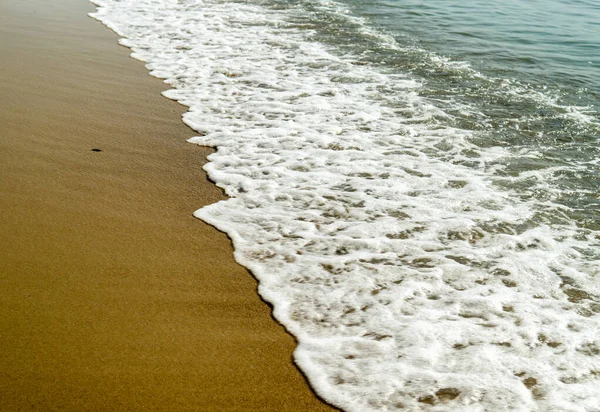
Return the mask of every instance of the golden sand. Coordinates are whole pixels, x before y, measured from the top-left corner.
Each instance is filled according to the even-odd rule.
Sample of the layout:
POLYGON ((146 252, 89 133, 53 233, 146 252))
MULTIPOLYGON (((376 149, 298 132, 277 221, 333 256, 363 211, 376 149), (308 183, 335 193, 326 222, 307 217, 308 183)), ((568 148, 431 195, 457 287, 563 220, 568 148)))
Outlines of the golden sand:
POLYGON ((167 86, 147 75, 143 64, 128 57, 129 51, 117 45, 117 36, 85 15, 94 9, 84 0, 4 0, 0 2, 0 224, 0 410, 108 410, 217 410, 325 411, 332 410, 317 399, 290 359, 295 341, 271 318, 269 307, 257 297, 255 279, 233 260, 230 241, 221 233, 191 216, 195 209, 224 197, 200 169, 210 151, 185 142, 194 133, 180 122, 183 107, 159 95, 167 86))

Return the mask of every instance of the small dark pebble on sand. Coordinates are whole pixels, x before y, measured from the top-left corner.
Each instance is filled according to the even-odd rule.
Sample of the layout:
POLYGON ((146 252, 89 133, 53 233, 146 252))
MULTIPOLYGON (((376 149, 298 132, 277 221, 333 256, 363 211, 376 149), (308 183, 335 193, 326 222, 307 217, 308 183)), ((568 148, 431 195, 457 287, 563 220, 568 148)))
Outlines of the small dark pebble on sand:
POLYGON ((92 148, 91 151, 96 152, 101 152, 102 150, 98 148, 92 148))

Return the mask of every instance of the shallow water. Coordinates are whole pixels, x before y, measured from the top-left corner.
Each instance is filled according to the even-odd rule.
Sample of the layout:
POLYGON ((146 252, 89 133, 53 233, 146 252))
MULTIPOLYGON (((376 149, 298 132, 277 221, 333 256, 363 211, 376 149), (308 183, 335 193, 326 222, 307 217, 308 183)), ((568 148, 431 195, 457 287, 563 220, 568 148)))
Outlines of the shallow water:
POLYGON ((316 391, 328 401, 347 410, 600 411, 600 214, 598 78, 598 6, 589 2, 470 3, 469 7, 448 2, 299 0, 295 1, 99 0, 97 18, 122 35, 136 57, 147 62, 152 74, 164 78, 174 88, 164 94, 190 107, 183 120, 199 133, 191 142, 219 147, 205 170, 232 198, 196 211, 196 215, 229 234, 234 243, 236 258, 259 278, 261 295, 274 305, 274 314, 300 341, 294 357, 316 391))

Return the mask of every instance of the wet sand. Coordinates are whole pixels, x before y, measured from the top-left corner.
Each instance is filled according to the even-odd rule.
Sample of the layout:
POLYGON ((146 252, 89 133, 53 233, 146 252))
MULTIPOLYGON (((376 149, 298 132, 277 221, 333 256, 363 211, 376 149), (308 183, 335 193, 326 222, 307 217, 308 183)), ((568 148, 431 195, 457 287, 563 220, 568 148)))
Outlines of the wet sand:
POLYGON ((221 191, 209 182, 201 169, 209 150, 185 142, 194 133, 179 120, 185 108, 159 95, 167 87, 159 80, 148 76, 143 64, 128 57, 129 50, 117 45, 117 36, 87 15, 94 8, 84 0, 63 0, 58 2, 6 0, 0 2, 0 343, 0 410, 5 411, 28 410, 170 410, 233 410, 318 411, 332 410, 317 399, 291 360, 295 341, 270 317, 270 308, 257 297, 255 279, 233 260, 231 246, 226 236, 191 216, 195 209, 223 198, 221 191))

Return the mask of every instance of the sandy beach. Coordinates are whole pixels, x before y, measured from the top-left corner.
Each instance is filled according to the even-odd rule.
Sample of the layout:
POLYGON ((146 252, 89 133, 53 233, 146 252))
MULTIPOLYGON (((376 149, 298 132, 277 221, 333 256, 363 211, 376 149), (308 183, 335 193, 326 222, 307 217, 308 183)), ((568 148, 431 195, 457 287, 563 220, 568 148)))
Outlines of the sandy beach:
POLYGON ((66 0, 58 2, 5 0, 0 3, 0 192, 2 252, 0 259, 0 407, 1 411, 166 410, 174 411, 215 410, 332 411, 317 398, 291 360, 295 341, 271 318, 269 306, 258 298, 255 279, 234 261, 228 237, 191 216, 195 209, 224 198, 220 190, 208 181, 201 167, 211 150, 185 142, 194 133, 180 121, 185 108, 159 95, 168 86, 148 75, 142 63, 129 58, 129 50, 117 45, 117 35, 86 15, 95 8, 85 0, 66 0))

